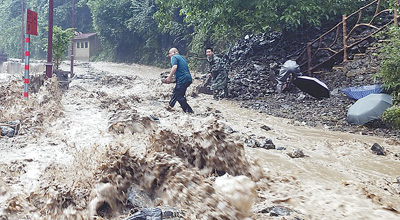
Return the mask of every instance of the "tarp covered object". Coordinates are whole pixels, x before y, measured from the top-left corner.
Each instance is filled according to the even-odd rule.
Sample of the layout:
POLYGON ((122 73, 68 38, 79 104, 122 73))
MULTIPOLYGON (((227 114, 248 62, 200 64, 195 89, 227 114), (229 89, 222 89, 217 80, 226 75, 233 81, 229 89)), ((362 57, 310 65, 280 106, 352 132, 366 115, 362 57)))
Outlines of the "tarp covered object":
POLYGON ((319 99, 324 97, 329 98, 330 96, 330 92, 326 84, 318 79, 313 77, 303 76, 298 76, 294 81, 294 85, 295 85, 301 90, 316 98, 320 98, 319 99))
POLYGON ((375 119, 379 119, 384 111, 392 105, 392 99, 391 95, 382 93, 380 94, 371 94, 360 99, 355 102, 348 110, 347 116, 348 122, 353 124, 362 125, 366 123, 375 119))
POLYGON ((282 66, 279 72, 279 76, 277 78, 278 81, 281 82, 286 82, 292 73, 295 75, 293 76, 300 76, 301 74, 299 66, 296 62, 291 60, 287 60, 282 66))
POLYGON ((383 89, 383 87, 381 85, 377 84, 375 85, 370 85, 355 87, 350 87, 342 89, 340 90, 344 93, 351 98, 357 100, 366 96, 370 94, 379 94, 383 89))

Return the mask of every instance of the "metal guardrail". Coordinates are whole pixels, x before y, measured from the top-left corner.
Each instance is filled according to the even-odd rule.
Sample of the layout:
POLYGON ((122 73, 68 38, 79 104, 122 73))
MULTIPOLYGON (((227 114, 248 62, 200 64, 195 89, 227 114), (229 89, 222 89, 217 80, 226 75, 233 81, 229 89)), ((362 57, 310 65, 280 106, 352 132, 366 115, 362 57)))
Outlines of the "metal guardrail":
MULTIPOLYGON (((395 23, 397 26, 399 17, 397 9, 393 10, 389 9, 380 10, 381 6, 381 0, 375 0, 348 16, 344 15, 341 22, 331 29, 313 41, 308 43, 306 47, 295 60, 299 65, 302 72, 306 72, 310 75, 312 75, 314 71, 322 68, 323 67, 332 67, 336 61, 340 60, 341 61, 346 62, 348 58, 348 50, 369 39, 375 34, 391 24, 395 23), (373 15, 369 17, 365 16, 363 18, 363 13, 371 12, 375 7, 375 11, 373 15), (393 19, 385 23, 385 17, 391 14, 393 14, 393 19), (361 32, 365 34, 356 35, 356 32, 361 32), (370 19, 367 21, 363 21, 366 19, 370 19), (366 29, 370 29, 367 33, 366 29)), ((395 2, 398 6, 398 0, 395 2)))

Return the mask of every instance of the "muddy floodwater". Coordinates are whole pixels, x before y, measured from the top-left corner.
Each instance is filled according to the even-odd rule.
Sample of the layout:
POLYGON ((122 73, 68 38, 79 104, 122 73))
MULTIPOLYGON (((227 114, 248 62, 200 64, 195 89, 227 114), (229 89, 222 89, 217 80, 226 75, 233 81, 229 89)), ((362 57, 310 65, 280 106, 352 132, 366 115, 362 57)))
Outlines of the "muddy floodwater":
MULTIPOLYGON (((273 117, 250 109, 240 108, 236 102, 228 100, 214 101, 210 95, 196 93, 196 86, 202 83, 196 78, 188 90, 187 98, 195 113, 184 114, 178 103, 172 111, 166 109, 174 84, 162 84, 160 74, 166 70, 148 66, 95 62, 91 63, 77 63, 74 69, 76 75, 71 81, 68 89, 61 89, 55 77, 46 80, 37 93, 30 93, 29 99, 23 99, 23 82, 20 75, 0 73, 0 124, 18 120, 22 123, 18 134, 13 137, 0 136, 0 219, 127 219, 143 208, 173 209, 175 214, 161 219, 254 219, 319 219, 400 219, 400 141, 393 139, 338 132, 308 127, 297 121, 273 117), (370 148, 376 143, 383 147, 385 155, 377 155, 370 148), (143 197, 132 200, 132 189, 136 190, 143 197)), ((68 70, 69 66, 65 62, 61 68, 68 70)), ((192 73, 198 79, 200 74, 192 73)))

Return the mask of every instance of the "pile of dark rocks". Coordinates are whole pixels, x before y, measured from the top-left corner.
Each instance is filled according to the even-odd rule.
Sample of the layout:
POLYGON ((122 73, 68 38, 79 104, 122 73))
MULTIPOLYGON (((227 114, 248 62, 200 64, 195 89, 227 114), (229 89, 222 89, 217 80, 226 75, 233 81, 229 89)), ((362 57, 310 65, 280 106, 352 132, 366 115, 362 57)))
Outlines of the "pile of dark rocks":
POLYGON ((239 40, 229 51, 225 58, 230 75, 229 92, 230 90, 230 98, 241 100, 250 100, 264 97, 274 93, 275 91, 276 82, 275 78, 279 71, 281 65, 288 59, 298 50, 303 48, 303 45, 299 43, 293 43, 293 45, 288 46, 287 39, 282 33, 272 32, 270 33, 263 33, 255 35, 247 35, 242 39, 239 40))
POLYGON ((18 134, 21 127, 21 122, 18 120, 14 121, 13 121, 5 123, 0 123, 0 136, 4 136, 13 137, 18 134))

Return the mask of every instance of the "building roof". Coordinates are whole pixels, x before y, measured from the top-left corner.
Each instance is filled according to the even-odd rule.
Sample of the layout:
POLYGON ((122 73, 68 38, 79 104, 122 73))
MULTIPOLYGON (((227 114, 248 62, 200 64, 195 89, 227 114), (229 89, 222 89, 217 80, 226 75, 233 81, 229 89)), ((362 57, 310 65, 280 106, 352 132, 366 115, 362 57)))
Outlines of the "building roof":
POLYGON ((97 34, 98 33, 86 33, 76 32, 75 35, 74 40, 87 39, 97 34))

